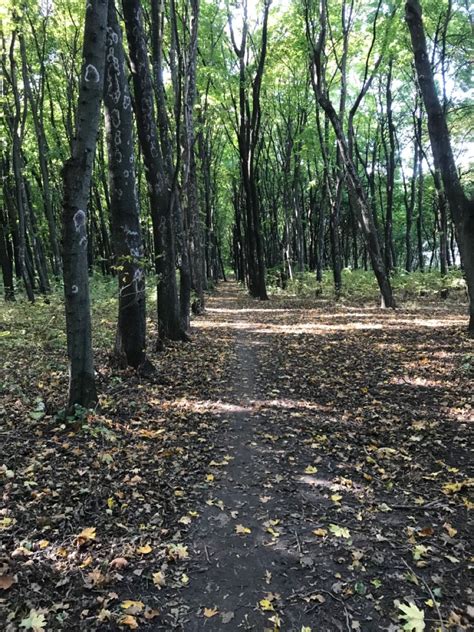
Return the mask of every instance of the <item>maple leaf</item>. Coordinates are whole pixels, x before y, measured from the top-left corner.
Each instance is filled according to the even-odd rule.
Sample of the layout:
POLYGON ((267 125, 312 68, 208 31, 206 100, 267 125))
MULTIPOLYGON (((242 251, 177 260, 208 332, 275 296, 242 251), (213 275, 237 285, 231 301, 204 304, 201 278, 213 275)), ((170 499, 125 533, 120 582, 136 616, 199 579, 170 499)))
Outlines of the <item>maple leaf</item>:
POLYGON ((329 526, 329 530, 335 537, 339 537, 348 539, 351 537, 349 529, 335 524, 330 524, 329 526))
POLYGON ((402 611, 399 615, 399 619, 406 619, 402 629, 411 632, 422 632, 425 630, 424 611, 420 610, 413 602, 409 604, 399 604, 397 608, 402 611))
POLYGON ((30 612, 28 617, 23 619, 20 623, 20 627, 22 627, 28 630, 32 630, 34 632, 44 632, 46 624, 46 620, 44 614, 32 609, 30 612))
POLYGON ((189 556, 188 547, 181 544, 170 544, 167 549, 167 555, 169 559, 174 560, 180 560, 187 559, 189 556))
POLYGON ((150 553, 154 550, 153 549, 149 544, 145 544, 136 548, 137 553, 145 555, 150 553))
POLYGON ((203 616, 207 618, 211 618, 215 616, 218 612, 218 610, 215 606, 214 608, 204 608, 203 615, 203 616))
POLYGON ((82 530, 80 534, 76 538, 76 543, 79 547, 92 540, 96 539, 96 527, 89 527, 82 530))
POLYGON ((317 473, 318 470, 317 467, 310 465, 306 467, 304 471, 307 474, 313 474, 317 473))
POLYGON ((251 533, 251 529, 240 524, 239 524, 235 526, 235 532, 240 535, 246 535, 251 533))

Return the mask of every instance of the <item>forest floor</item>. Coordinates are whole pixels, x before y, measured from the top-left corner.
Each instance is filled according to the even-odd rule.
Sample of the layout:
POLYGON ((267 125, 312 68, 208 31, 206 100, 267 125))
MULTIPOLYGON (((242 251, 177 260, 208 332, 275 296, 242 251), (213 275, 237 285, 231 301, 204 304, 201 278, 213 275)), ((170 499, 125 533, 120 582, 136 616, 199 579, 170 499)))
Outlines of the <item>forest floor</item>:
POLYGON ((0 472, 3 494, 0 516, 0 628, 7 630, 78 630, 287 631, 468 630, 474 621, 467 567, 471 564, 469 514, 474 505, 469 498, 469 423, 472 419, 472 341, 466 336, 464 306, 431 303, 385 312, 371 305, 339 304, 279 297, 265 303, 248 299, 235 283, 221 284, 209 301, 206 313, 193 321, 194 338, 191 344, 170 344, 162 354, 150 354, 160 372, 153 382, 114 367, 104 350, 96 354, 102 398, 97 412, 62 421, 54 415, 65 399, 64 355, 47 338, 28 354, 8 353, 4 362, 0 472))

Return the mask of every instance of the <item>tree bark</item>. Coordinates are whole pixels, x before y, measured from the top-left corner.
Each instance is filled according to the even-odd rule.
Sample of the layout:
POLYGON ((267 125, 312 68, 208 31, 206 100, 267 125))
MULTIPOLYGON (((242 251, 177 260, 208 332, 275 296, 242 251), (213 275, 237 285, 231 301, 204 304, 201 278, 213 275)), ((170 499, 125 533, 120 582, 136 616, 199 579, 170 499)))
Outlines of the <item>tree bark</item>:
POLYGON ((408 0, 405 5, 405 16, 410 33, 418 80, 428 119, 428 128, 435 165, 439 167, 446 196, 457 232, 457 236, 467 284, 470 300, 469 310, 470 316, 468 328, 470 332, 474 332, 474 200, 468 198, 462 188, 453 155, 450 138, 445 115, 436 90, 433 73, 428 54, 421 7, 419 0, 408 0))
MULTIPOLYGON (((157 276, 158 312, 158 331, 160 344, 164 339, 179 340, 187 339, 181 323, 176 277, 176 257, 175 226, 173 210, 173 184, 163 154, 155 118, 154 95, 143 24, 142 9, 139 0, 123 0, 123 6, 130 58, 135 97, 138 135, 145 165, 145 173, 149 189, 150 205, 153 227, 155 254, 155 264, 157 276)), ((164 112, 158 112, 159 116, 165 116, 164 112)))
POLYGON ((104 98, 109 166, 109 184, 111 207, 111 223, 115 265, 118 272, 119 290, 119 310, 115 349, 117 355, 125 364, 141 370, 148 364, 145 351, 146 343, 145 292, 144 258, 138 202, 136 190, 132 108, 125 69, 125 62, 121 31, 117 18, 114 0, 109 0, 106 46, 106 56, 104 98))
POLYGON ((76 134, 72 144, 72 156, 65 164, 63 172, 64 193, 63 204, 63 242, 64 252, 63 265, 68 353, 70 376, 68 399, 68 408, 72 410, 76 404, 87 408, 95 404, 97 400, 92 351, 90 301, 87 262, 87 211, 93 162, 99 125, 100 108, 103 92, 105 57, 105 44, 108 0, 89 0, 86 10, 84 32, 83 59, 78 103, 76 113, 76 134))

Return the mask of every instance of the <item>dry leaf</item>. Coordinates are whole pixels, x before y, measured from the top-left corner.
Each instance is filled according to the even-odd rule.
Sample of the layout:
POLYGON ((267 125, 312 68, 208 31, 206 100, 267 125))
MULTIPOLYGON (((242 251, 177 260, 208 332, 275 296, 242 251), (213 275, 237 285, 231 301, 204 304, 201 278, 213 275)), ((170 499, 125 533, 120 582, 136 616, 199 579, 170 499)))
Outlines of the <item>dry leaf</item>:
POLYGON ((13 585, 14 581, 14 577, 10 575, 2 575, 4 576, 0 576, 0 589, 7 590, 13 585))
POLYGON ((129 563, 127 559, 123 557, 117 557, 110 562, 110 568, 115 569, 120 569, 118 570, 125 568, 128 564, 129 563))

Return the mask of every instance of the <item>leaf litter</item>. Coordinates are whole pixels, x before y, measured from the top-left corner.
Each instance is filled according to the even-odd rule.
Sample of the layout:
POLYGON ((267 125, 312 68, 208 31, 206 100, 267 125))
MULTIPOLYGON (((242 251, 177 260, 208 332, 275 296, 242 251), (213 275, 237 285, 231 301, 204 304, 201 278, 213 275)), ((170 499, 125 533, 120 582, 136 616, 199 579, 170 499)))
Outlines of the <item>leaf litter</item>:
POLYGON ((96 356, 103 382, 100 408, 68 420, 58 420, 52 412, 59 409, 66 387, 63 356, 58 350, 28 363, 18 357, 7 357, 0 471, 5 503, 0 518, 0 619, 5 630, 197 629, 239 629, 242 625, 271 630, 468 630, 472 622, 469 581, 469 520, 471 508, 468 446, 472 405, 469 377, 462 369, 462 359, 471 347, 462 330, 463 315, 434 305, 383 313, 370 306, 328 305, 278 297, 266 305, 249 300, 230 283, 213 295, 208 312, 194 322, 196 334, 190 345, 171 344, 156 358, 160 376, 153 382, 114 367, 103 349, 96 356))

